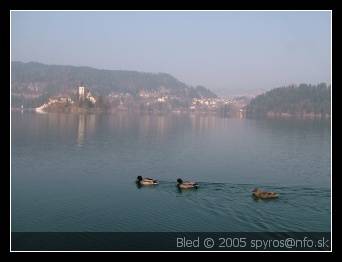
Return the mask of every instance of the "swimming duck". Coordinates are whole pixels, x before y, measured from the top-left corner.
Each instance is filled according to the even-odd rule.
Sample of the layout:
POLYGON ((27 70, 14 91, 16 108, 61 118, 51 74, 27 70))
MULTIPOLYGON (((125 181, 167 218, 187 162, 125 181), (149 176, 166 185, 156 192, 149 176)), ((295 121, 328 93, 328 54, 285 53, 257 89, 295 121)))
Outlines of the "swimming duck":
POLYGON ((272 192, 262 191, 258 188, 256 188, 252 191, 252 195, 257 198, 263 199, 267 199, 278 198, 279 194, 275 192, 272 192))
POLYGON ((159 184, 159 181, 154 179, 148 178, 142 178, 142 176, 138 176, 136 182, 137 184, 142 185, 154 185, 159 184))
POLYGON ((182 179, 178 178, 177 181, 177 187, 181 189, 190 189, 194 188, 196 189, 198 188, 198 184, 195 182, 185 181, 185 183, 182 179))

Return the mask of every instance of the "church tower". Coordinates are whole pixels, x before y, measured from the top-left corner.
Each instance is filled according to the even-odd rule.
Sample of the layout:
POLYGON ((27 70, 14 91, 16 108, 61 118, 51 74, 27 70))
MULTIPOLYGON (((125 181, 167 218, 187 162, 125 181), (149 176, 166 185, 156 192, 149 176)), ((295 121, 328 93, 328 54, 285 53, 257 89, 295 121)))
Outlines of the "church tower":
POLYGON ((85 87, 81 85, 82 86, 79 86, 78 90, 78 94, 79 100, 84 100, 85 96, 85 87))

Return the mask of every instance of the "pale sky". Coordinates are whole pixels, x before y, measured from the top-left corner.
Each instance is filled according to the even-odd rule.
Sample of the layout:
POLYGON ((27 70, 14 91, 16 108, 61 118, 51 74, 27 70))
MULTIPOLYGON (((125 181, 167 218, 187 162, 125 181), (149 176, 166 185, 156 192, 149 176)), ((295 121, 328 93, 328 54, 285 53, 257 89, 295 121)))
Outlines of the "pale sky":
POLYGON ((300 11, 282 12, 235 12, 231 11, 219 12, 150 12, 76 12, 56 12, 12 11, 11 20, 11 60, 26 62, 33 61, 48 64, 75 65, 89 66, 101 69, 113 69, 168 73, 189 85, 203 85, 220 94, 242 93, 251 90, 262 89, 266 90, 289 84, 331 82, 331 13, 327 11, 304 12, 300 11))

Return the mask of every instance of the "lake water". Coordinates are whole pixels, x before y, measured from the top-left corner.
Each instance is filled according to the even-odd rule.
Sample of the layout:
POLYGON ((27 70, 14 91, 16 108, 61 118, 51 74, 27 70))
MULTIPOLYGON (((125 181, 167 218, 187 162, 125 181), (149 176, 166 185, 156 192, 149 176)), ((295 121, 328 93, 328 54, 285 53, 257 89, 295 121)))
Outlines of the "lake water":
POLYGON ((12 112, 11 170, 12 196, 12 231, 78 232, 82 231, 123 232, 240 231, 330 231, 331 126, 329 121, 307 120, 262 120, 221 118, 216 116, 180 115, 153 116, 122 113, 114 115, 40 114, 30 112, 12 112), (255 200, 250 196, 254 186, 278 192, 281 197, 271 201, 255 200), (175 185, 178 177, 199 182, 200 186, 197 190, 179 191, 175 185), (134 182, 138 175, 160 179, 158 186, 138 188, 134 182))

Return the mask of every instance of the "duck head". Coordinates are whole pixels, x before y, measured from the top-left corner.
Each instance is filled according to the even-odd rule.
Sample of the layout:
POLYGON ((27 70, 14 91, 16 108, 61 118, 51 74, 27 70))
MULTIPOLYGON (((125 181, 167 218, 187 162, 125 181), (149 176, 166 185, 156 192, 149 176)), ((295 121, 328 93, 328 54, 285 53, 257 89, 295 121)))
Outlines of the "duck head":
POLYGON ((142 176, 138 176, 137 179, 137 181, 142 181, 142 176))
POLYGON ((256 188, 251 192, 256 193, 254 192, 259 192, 261 190, 258 188, 256 188))
POLYGON ((178 184, 182 184, 183 182, 183 180, 179 178, 177 180, 178 184))

